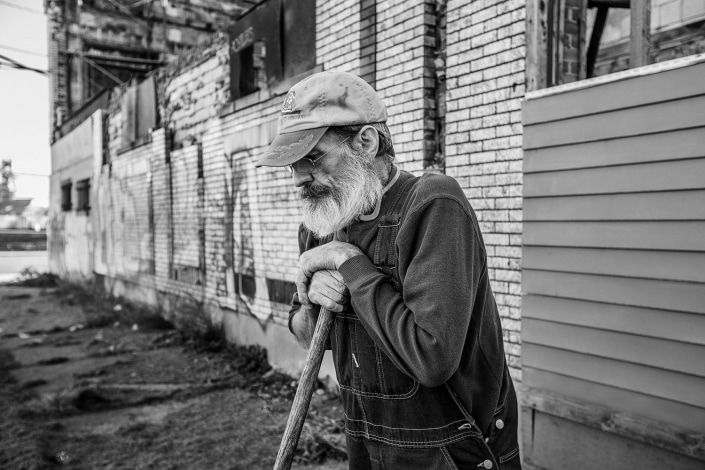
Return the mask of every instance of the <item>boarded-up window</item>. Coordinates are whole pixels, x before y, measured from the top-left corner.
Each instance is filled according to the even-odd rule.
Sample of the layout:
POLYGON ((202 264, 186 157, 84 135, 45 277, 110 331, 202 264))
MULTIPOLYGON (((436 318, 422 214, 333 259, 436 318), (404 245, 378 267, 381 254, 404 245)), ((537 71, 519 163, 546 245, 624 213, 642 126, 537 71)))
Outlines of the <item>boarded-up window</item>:
POLYGON ((281 0, 267 0, 253 9, 237 21, 229 30, 230 41, 231 69, 231 97, 235 99, 258 90, 270 84, 281 81, 282 75, 280 20, 281 14, 281 0))
POLYGON ((72 185, 71 181, 67 181, 61 184, 61 209, 64 211, 70 211, 72 207, 71 195, 72 185))
POLYGON ((284 68, 284 78, 289 78, 312 69, 315 65, 316 38, 315 34, 316 26, 315 22, 316 4, 315 0, 283 0, 283 39, 282 52, 284 68))
POLYGON ((76 183, 77 201, 77 211, 89 212, 90 208, 90 179, 84 179, 76 183))
POLYGON ((312 69, 315 65, 315 0, 267 0, 243 16, 229 30, 230 39, 231 69, 231 98, 236 99, 273 85, 281 81, 312 69))
POLYGON ((137 146, 149 141, 151 131, 157 127, 159 123, 157 110, 156 91, 154 76, 151 76, 146 79, 137 85, 130 86, 126 91, 122 98, 123 125, 122 130, 123 143, 122 148, 127 149, 137 146))

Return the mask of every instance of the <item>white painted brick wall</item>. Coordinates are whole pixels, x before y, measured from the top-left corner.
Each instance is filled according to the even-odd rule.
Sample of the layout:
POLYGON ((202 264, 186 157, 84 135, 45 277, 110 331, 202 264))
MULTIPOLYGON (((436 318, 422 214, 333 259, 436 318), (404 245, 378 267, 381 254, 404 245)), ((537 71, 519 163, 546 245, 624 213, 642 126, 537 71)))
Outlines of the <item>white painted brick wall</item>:
POLYGON ((525 89, 525 53, 524 38, 525 2, 516 0, 482 0, 470 2, 449 0, 447 12, 447 107, 446 172, 460 182, 480 222, 489 257, 488 263, 490 276, 503 324, 505 345, 513 378, 521 380, 521 350, 520 327, 521 290, 522 180, 522 133, 520 109, 525 89))

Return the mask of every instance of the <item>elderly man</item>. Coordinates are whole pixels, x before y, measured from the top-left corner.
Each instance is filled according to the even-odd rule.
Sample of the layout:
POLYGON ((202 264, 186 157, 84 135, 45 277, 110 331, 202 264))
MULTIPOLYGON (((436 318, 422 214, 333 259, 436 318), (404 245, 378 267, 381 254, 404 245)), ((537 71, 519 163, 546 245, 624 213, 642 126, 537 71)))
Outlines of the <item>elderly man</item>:
POLYGON ((256 166, 285 166, 292 174, 302 205, 303 223, 299 231, 300 271, 288 326, 305 347, 310 342, 320 306, 337 313, 330 339, 344 411, 350 469, 433 469, 478 468, 520 469, 516 396, 504 356, 501 326, 488 275, 486 252, 476 217, 457 182, 448 176, 427 174, 418 178, 394 166, 394 152, 388 128, 386 108, 378 94, 359 77, 346 73, 324 72, 310 76, 291 88, 282 107, 279 133, 256 166))

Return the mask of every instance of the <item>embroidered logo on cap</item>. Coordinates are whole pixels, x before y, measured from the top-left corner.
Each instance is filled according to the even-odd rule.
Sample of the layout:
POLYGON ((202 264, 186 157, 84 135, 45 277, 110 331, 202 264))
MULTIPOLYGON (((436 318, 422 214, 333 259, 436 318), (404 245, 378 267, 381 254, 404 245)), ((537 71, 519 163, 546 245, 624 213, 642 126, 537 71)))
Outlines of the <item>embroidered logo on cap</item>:
POLYGON ((290 91, 287 96, 285 100, 281 110, 282 114, 291 113, 292 113, 295 106, 295 93, 294 91, 290 91))

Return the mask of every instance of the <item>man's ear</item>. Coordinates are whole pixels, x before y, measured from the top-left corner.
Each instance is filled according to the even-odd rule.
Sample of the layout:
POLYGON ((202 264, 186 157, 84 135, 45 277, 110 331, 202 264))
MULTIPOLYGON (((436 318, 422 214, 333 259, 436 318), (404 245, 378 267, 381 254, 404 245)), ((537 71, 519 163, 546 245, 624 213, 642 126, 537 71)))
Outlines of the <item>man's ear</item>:
POLYGON ((373 159, 376 157, 379 146, 379 138, 378 131, 372 126, 366 124, 360 131, 355 139, 356 148, 359 146, 360 150, 373 159))

